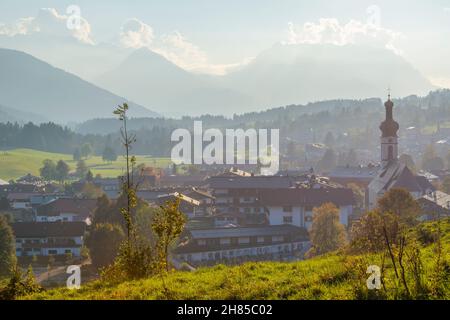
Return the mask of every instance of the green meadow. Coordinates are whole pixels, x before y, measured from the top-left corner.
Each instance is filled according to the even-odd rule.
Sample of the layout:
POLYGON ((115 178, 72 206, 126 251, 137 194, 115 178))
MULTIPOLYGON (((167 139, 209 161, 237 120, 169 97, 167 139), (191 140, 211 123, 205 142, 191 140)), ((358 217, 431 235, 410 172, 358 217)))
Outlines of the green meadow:
MULTIPOLYGON (((46 158, 54 161, 65 160, 73 172, 76 167, 76 161, 72 160, 72 155, 55 153, 44 152, 30 149, 13 149, 15 150, 0 151, 0 179, 7 181, 12 179, 16 179, 29 173, 35 175, 39 175, 39 170, 42 166, 42 163, 46 158)), ((101 156, 92 156, 84 160, 94 175, 99 174, 103 177, 116 177, 124 172, 125 166, 125 159, 120 155, 116 161, 110 162, 104 162, 101 156)), ((170 165, 171 162, 169 158, 157 158, 149 156, 136 156, 137 164, 146 164, 144 165, 160 168, 164 168, 170 165)))

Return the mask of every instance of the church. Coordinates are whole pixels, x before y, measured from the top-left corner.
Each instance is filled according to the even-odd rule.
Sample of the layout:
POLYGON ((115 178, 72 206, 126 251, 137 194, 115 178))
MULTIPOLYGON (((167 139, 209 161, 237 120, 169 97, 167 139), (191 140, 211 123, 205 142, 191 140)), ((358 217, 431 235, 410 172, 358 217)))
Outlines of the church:
POLYGON ((369 184, 366 191, 366 208, 371 209, 377 206, 377 201, 386 192, 393 188, 402 188, 408 190, 415 199, 419 198, 434 191, 434 187, 431 184, 425 177, 415 175, 406 165, 399 162, 398 157, 398 137, 397 133, 399 129, 399 124, 393 119, 393 109, 394 105, 389 94, 388 99, 385 103, 386 115, 385 120, 380 124, 381 136, 381 165, 377 174, 369 184))

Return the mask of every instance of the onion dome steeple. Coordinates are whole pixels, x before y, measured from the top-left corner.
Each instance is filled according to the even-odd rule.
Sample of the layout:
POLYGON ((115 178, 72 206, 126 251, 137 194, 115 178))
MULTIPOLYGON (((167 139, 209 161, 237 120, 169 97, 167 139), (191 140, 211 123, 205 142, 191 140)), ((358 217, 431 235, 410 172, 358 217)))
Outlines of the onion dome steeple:
POLYGON ((382 132, 382 137, 397 137, 397 133, 399 129, 399 125, 393 118, 393 107, 394 105, 392 101, 391 102, 390 93, 388 96, 388 100, 385 102, 386 116, 385 120, 381 123, 380 128, 382 132))

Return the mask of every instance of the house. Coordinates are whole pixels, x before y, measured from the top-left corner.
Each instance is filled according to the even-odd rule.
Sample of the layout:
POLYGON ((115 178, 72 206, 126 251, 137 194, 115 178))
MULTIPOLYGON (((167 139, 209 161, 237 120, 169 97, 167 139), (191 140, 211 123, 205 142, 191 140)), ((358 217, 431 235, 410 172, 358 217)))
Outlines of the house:
POLYGON ((353 208, 355 201, 352 190, 347 188, 322 188, 318 189, 310 188, 292 188, 288 189, 269 189, 261 191, 260 196, 260 203, 265 209, 268 215, 268 220, 270 225, 281 225, 288 224, 309 229, 312 224, 313 208, 318 207, 326 203, 333 203, 339 210, 340 222, 346 226, 349 224, 349 219, 353 213, 353 208))
MULTIPOLYGON (((299 192, 294 190, 306 189, 319 190, 317 194, 327 195, 326 189, 345 189, 338 185, 331 183, 327 178, 317 176, 313 174, 307 174, 300 176, 240 176, 220 175, 209 178, 209 187, 213 190, 212 194, 216 199, 215 201, 216 213, 238 214, 242 218, 240 222, 246 225, 270 224, 268 218, 266 204, 262 194, 267 195, 265 199, 269 199, 268 195, 272 192, 276 192, 276 194, 283 195, 284 193, 299 192)), ((282 203, 281 206, 288 206, 292 203, 282 203)), ((350 216, 352 209, 346 209, 350 216)), ((282 195, 280 199, 286 199, 282 195)), ((311 191, 311 195, 316 194, 311 191)), ((347 193, 352 191, 348 189, 347 193)), ((302 223, 297 226, 303 226, 302 223)), ((336 191, 329 191, 332 193, 336 191)))
POLYGON ((46 222, 65 221, 67 222, 82 221, 89 224, 93 216, 97 204, 97 200, 93 199, 62 198, 60 198, 42 205, 36 208, 36 222, 46 222))
POLYGON ((425 195, 418 199, 418 202, 422 210, 421 214, 421 220, 434 220, 440 217, 446 217, 450 216, 450 195, 445 193, 441 191, 435 190, 437 191, 425 195))
POLYGON ((160 195, 162 196, 158 197, 157 204, 159 205, 163 205, 170 201, 174 201, 174 200, 178 199, 180 200, 179 209, 182 213, 184 213, 187 217, 192 218, 196 216, 200 206, 200 202, 199 201, 192 198, 181 193, 175 192, 175 193, 164 195, 160 195))
POLYGON ((17 179, 16 182, 20 184, 29 184, 39 186, 41 186, 45 184, 43 179, 41 177, 35 176, 29 173, 30 174, 28 174, 17 179))
POLYGON ((198 201, 199 205, 196 211, 196 216, 209 216, 213 214, 214 212, 215 197, 205 190, 200 189, 195 187, 182 193, 189 197, 198 201))
POLYGON ((9 202, 12 209, 18 210, 22 209, 27 210, 32 210, 31 199, 34 196, 39 195, 39 193, 31 192, 32 193, 26 192, 10 192, 12 193, 8 193, 6 198, 9 202))
POLYGON ((404 164, 400 163, 398 159, 398 138, 397 133, 399 129, 399 124, 393 118, 393 105, 389 95, 388 100, 385 104, 386 114, 386 119, 380 124, 381 136, 381 166, 373 180, 368 185, 366 193, 366 207, 370 209, 375 207, 379 198, 383 196, 388 191, 393 188, 402 188, 408 190, 415 199, 417 199, 435 190, 426 177, 413 174, 409 168, 404 164))
POLYGON ((306 229, 290 225, 282 225, 278 226, 250 227, 223 228, 201 229, 190 230, 187 240, 183 241, 179 245, 174 251, 174 258, 180 261, 184 261, 194 265, 211 264, 226 262, 230 263, 251 260, 265 260, 302 258, 304 253, 309 247, 309 241, 306 229))
POLYGON ((212 194, 215 198, 215 206, 218 213, 239 213, 247 215, 249 219, 251 214, 257 220, 264 219, 264 211, 259 201, 259 191, 265 189, 286 189, 294 186, 293 178, 286 176, 250 176, 228 175, 224 174, 208 178, 209 188, 212 190, 212 194))
POLYGON ((16 241, 16 256, 39 256, 60 255, 71 254, 75 257, 79 257, 82 249, 86 224, 82 222, 22 222, 12 224, 12 228, 16 241))
POLYGON ((93 184, 101 188, 102 191, 111 199, 116 199, 120 196, 122 184, 120 179, 116 178, 96 178, 93 180, 93 184))

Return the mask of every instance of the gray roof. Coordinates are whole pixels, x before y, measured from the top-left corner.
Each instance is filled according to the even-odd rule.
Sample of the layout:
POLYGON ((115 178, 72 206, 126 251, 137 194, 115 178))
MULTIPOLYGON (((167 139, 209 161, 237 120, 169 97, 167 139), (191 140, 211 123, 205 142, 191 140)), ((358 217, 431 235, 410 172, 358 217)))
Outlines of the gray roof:
POLYGON ((210 187, 214 189, 249 189, 256 188, 254 189, 271 188, 288 188, 294 185, 291 177, 285 176, 252 176, 248 177, 236 176, 215 176, 208 179, 210 187))
POLYGON ((198 229, 189 231, 194 239, 208 239, 219 238, 228 237, 226 238, 243 237, 268 236, 285 235, 291 233, 305 233, 305 239, 307 239, 307 233, 304 228, 297 227, 292 225, 279 225, 275 226, 253 227, 222 228, 198 229))
POLYGON ((31 238, 54 237, 76 237, 83 236, 87 225, 83 222, 20 222, 18 223, 14 223, 11 225, 14 234, 16 238, 31 238))
POLYGON ((369 183, 369 188, 376 190, 379 192, 384 192, 393 188, 403 188, 411 192, 424 192, 428 189, 434 189, 430 182, 424 177, 414 175, 406 165, 398 162, 399 161, 394 161, 389 163, 380 170, 375 178, 369 183))
POLYGON ((331 178, 351 178, 349 177, 356 178, 374 178, 377 174, 380 169, 380 167, 379 166, 367 167, 349 167, 346 166, 342 167, 336 167, 328 176, 331 178))

